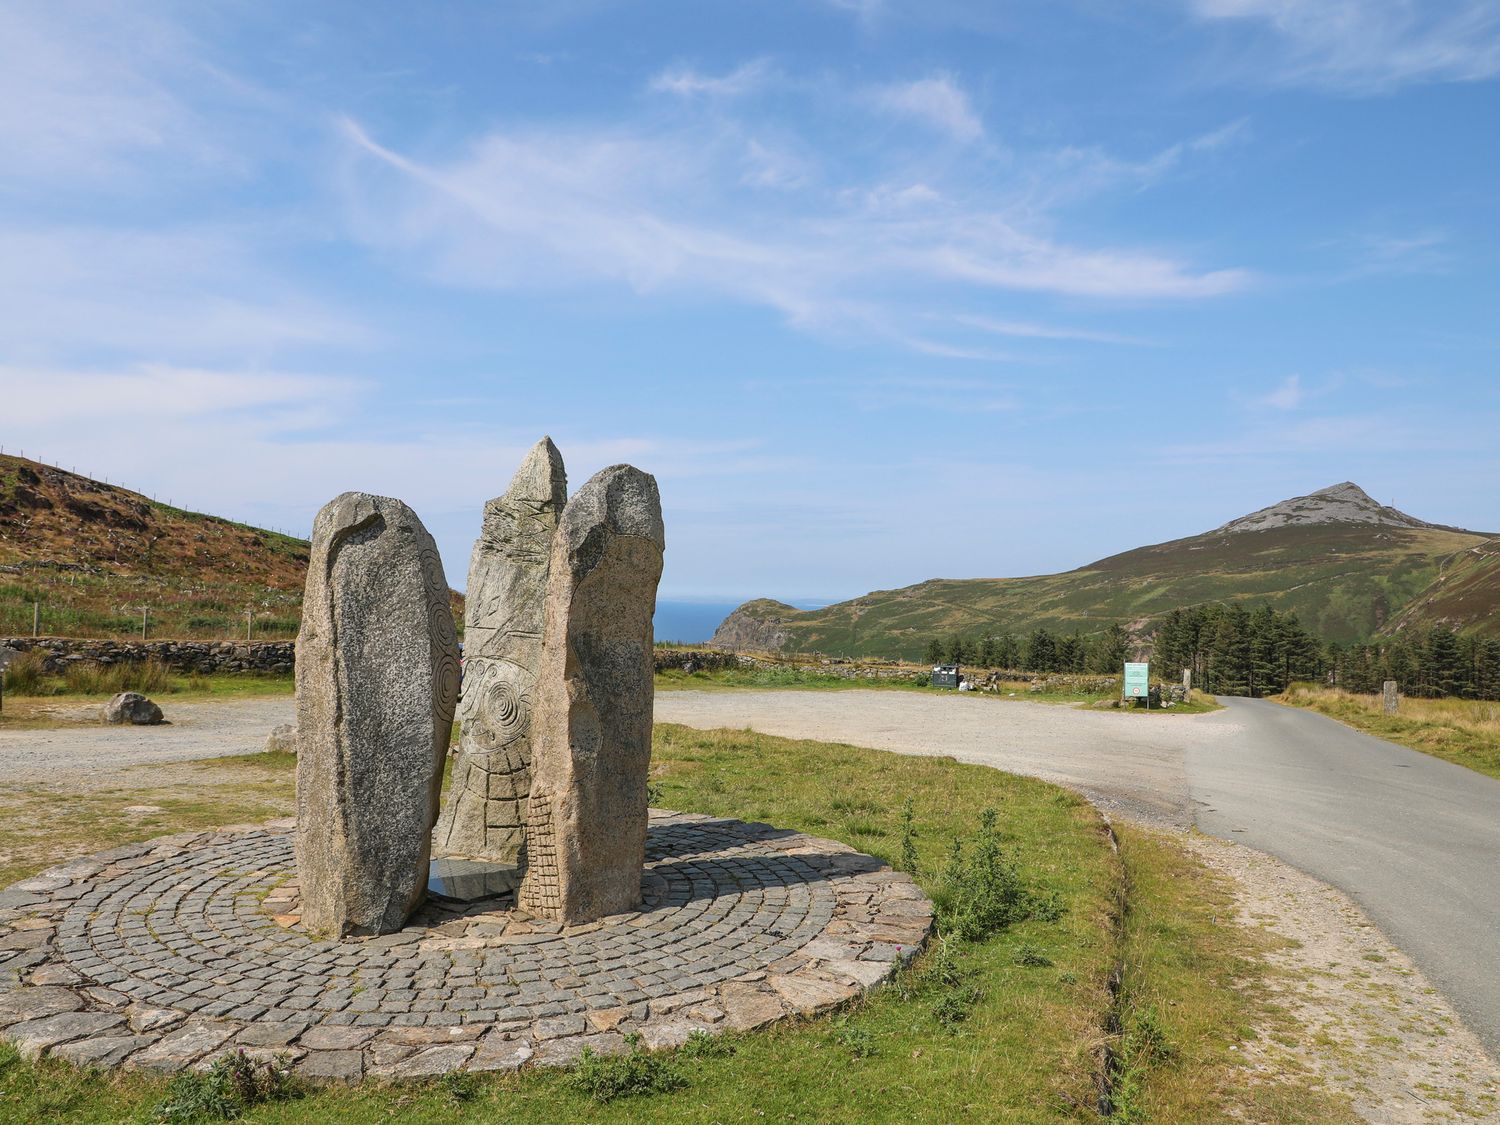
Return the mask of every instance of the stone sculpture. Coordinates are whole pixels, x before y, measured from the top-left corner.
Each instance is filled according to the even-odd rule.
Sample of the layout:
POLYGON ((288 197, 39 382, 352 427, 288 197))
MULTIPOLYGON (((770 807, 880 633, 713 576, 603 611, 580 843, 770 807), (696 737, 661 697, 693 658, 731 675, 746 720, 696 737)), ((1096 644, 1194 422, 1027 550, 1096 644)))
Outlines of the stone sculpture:
POLYGON ((637 907, 640 901, 647 821, 646 787, 650 756, 653 700, 652 619, 665 544, 657 482, 636 468, 621 465, 605 469, 590 479, 566 505, 553 543, 536 699, 531 790, 526 823, 527 868, 518 899, 523 910, 567 925, 580 924, 637 907))
POLYGON ((442 774, 459 687, 459 657, 446 580, 435 544, 415 514, 399 500, 350 491, 327 504, 315 519, 301 630, 296 647, 298 817, 296 847, 304 926, 337 937, 398 930, 424 897, 442 774))
POLYGON ((448 798, 436 834, 437 847, 444 853, 515 864, 525 838, 525 808, 530 784, 536 680, 542 645, 543 615, 552 542, 566 499, 566 478, 562 458, 550 438, 544 438, 529 453, 503 495, 486 503, 481 533, 471 555, 466 598, 464 679, 459 708, 461 736, 448 798))

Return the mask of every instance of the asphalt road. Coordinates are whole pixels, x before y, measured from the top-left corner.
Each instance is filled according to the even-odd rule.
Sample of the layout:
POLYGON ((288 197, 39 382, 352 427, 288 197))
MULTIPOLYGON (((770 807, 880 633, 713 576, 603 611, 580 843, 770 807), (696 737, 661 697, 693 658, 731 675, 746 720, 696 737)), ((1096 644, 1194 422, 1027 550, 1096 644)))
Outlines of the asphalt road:
POLYGON ((657 694, 656 719, 704 728, 723 727, 834 741, 917 754, 944 754, 1070 785, 1116 813, 1202 831, 1265 851, 1347 893, 1449 998, 1492 1055, 1500 1059, 1500 781, 1354 731, 1325 717, 1256 700, 1224 699, 1225 711, 1200 716, 1084 711, 1021 701, 887 692, 665 692, 657 694))

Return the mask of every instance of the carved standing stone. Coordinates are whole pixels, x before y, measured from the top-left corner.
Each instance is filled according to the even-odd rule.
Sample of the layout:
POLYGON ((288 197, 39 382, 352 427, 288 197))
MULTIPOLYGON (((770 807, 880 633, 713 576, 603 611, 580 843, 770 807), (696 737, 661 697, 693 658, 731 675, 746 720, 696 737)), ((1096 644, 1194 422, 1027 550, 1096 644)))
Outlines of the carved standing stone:
POLYGON ((425 896, 432 828, 437 815, 442 774, 458 691, 459 657, 446 580, 434 542, 412 510, 398 500, 351 491, 330 502, 316 516, 296 660, 298 822, 296 848, 304 925, 337 937, 397 931, 425 896))
POLYGON ((1383 682, 1382 694, 1383 698, 1383 713, 1388 716, 1395 716, 1398 712, 1399 701, 1398 682, 1393 680, 1388 680, 1383 682))
POLYGON ((532 449, 503 495, 486 503, 481 533, 471 555, 466 598, 464 679, 459 709, 460 741, 449 792, 435 838, 440 852, 515 864, 525 838, 525 809, 530 783, 536 679, 541 653, 547 581, 552 542, 566 499, 566 478, 561 455, 548 437, 532 449))
POLYGON ((653 477, 629 466, 613 466, 592 477, 566 505, 553 545, 537 700, 531 791, 526 832, 528 865, 519 896, 520 906, 533 913, 571 926, 632 909, 639 905, 647 822, 647 778, 650 756, 653 706, 652 618, 663 559, 664 535, 658 490, 653 477))

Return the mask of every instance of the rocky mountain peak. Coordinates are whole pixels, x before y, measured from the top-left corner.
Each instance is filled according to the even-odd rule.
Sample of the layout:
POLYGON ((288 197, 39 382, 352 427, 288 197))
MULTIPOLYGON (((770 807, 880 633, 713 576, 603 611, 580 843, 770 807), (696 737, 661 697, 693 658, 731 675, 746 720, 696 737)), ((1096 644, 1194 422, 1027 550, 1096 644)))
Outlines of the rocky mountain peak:
POLYGON ((1292 498, 1231 521, 1216 529, 1220 533, 1228 533, 1265 530, 1282 527, 1323 524, 1372 524, 1403 528, 1429 528, 1437 526, 1418 519, 1389 506, 1380 504, 1354 482, 1346 481, 1316 491, 1308 495, 1292 498))

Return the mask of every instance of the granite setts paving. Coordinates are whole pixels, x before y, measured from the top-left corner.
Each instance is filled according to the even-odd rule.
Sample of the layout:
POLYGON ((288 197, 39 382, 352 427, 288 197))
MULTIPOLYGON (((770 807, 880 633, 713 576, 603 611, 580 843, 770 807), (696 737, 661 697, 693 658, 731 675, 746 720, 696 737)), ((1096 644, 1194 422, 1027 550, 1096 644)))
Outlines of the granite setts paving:
POLYGON ((305 1078, 319 1082, 416 1079, 456 1070, 487 1071, 572 1063, 586 1046, 600 1053, 621 1051, 632 1031, 651 1049, 679 1046, 695 1031, 743 1030, 837 1005, 876 985, 923 945, 931 928, 932 904, 909 878, 841 844, 760 824, 652 810, 641 910, 570 928, 515 912, 510 895, 464 906, 432 900, 399 933, 341 941, 316 940, 301 930, 297 910, 292 820, 161 838, 69 862, 0 890, 0 1032, 29 1057, 50 1056, 90 1067, 129 1067, 168 1073, 241 1049, 254 1056, 290 1055, 305 1078))

